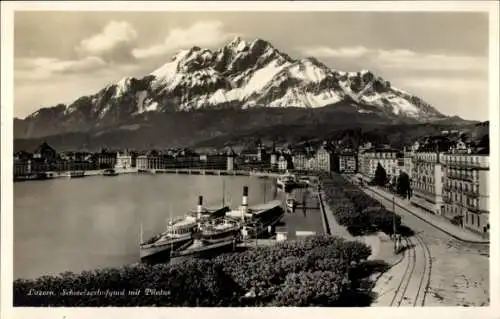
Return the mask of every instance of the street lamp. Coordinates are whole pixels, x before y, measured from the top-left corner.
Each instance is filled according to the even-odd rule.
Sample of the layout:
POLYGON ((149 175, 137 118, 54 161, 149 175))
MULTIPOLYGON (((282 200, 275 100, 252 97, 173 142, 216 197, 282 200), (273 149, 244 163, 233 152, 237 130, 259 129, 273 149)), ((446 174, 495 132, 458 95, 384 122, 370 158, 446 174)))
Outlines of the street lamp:
POLYGON ((392 199, 393 215, 393 233, 394 247, 394 251, 396 251, 396 223, 395 202, 395 198, 393 195, 392 199))

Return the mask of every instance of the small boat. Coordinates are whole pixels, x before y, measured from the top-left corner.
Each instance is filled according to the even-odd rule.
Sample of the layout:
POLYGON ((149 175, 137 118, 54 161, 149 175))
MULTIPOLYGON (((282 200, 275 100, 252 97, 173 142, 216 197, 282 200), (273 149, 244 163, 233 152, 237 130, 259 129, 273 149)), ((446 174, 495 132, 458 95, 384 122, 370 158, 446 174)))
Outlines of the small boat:
POLYGON ((115 169, 105 169, 103 172, 103 176, 115 176, 119 175, 116 171, 115 169))

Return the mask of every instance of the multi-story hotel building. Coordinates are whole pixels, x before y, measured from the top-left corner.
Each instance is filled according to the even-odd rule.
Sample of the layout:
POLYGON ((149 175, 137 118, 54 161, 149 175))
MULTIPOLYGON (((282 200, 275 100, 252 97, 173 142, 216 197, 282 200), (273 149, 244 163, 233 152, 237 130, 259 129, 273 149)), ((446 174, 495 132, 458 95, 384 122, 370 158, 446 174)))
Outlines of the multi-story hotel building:
POLYGON ((436 152, 418 151, 414 153, 412 169, 412 195, 410 200, 412 204, 436 215, 443 215, 445 208, 442 195, 444 178, 442 169, 441 160, 442 153, 436 152))
POLYGON ((120 169, 128 169, 132 167, 132 157, 128 152, 120 153, 118 152, 116 155, 116 161, 115 168, 120 169))
POLYGON ((359 159, 359 169, 364 179, 371 181, 375 176, 375 172, 378 165, 379 164, 384 168, 389 179, 390 178, 395 176, 399 176, 400 171, 403 166, 402 153, 398 150, 386 147, 382 148, 372 148, 361 152, 359 159))
POLYGON ((318 150, 313 156, 308 156, 304 153, 294 154, 292 158, 293 169, 301 171, 303 170, 308 171, 323 171, 327 172, 331 171, 332 163, 332 155, 326 148, 322 146, 318 150))
POLYGON ((485 154, 484 155, 471 153, 448 153, 443 156, 443 162, 445 178, 443 189, 443 195, 445 204, 444 215, 449 219, 454 221, 459 225, 473 231, 483 234, 487 236, 489 232, 489 156, 485 154))
POLYGON ((348 174, 352 174, 356 173, 357 169, 357 158, 354 152, 348 151, 344 151, 346 152, 341 152, 338 157, 339 165, 339 172, 342 173, 348 174))

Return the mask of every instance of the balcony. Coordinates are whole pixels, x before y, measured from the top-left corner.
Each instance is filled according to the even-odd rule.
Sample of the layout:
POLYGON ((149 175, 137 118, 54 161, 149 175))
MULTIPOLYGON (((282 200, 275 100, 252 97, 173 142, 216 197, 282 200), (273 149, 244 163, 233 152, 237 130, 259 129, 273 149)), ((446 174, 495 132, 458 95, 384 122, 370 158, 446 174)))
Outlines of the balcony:
POLYGON ((453 202, 452 198, 448 196, 443 196, 443 202, 450 204, 454 203, 453 202))
POLYGON ((478 213, 480 212, 479 208, 475 205, 470 203, 468 203, 464 206, 466 207, 472 212, 478 213))
POLYGON ((448 173, 447 176, 448 179, 452 179, 456 180, 465 181, 474 182, 473 178, 474 177, 463 174, 453 173, 448 173))
POLYGON ((488 169, 489 165, 488 161, 484 160, 480 161, 447 161, 446 160, 445 165, 449 167, 463 168, 470 169, 488 169))
POLYGON ((470 197, 474 198, 478 198, 479 197, 479 193, 477 191, 471 190, 465 190, 463 193, 470 197))

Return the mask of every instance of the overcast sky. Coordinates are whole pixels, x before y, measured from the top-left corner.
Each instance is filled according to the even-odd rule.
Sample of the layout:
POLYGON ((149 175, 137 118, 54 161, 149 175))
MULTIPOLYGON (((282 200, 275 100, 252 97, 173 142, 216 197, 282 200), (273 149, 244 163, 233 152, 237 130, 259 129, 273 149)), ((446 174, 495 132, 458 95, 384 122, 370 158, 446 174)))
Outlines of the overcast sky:
POLYGON ((486 13, 414 13, 316 12, 250 13, 142 12, 138 13, 88 12, 16 12, 14 36, 15 79, 14 84, 14 116, 23 117, 42 107, 71 102, 80 96, 94 93, 104 86, 125 77, 146 75, 168 61, 177 50, 193 46, 213 48, 220 46, 238 35, 247 40, 261 38, 270 42, 278 49, 294 57, 314 56, 332 68, 347 71, 368 69, 390 81, 393 85, 419 96, 447 115, 458 115, 467 119, 488 120, 488 17, 486 13))

